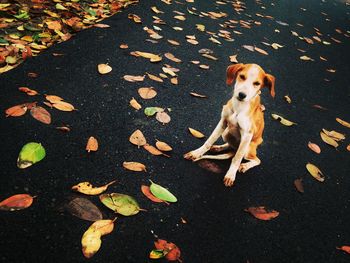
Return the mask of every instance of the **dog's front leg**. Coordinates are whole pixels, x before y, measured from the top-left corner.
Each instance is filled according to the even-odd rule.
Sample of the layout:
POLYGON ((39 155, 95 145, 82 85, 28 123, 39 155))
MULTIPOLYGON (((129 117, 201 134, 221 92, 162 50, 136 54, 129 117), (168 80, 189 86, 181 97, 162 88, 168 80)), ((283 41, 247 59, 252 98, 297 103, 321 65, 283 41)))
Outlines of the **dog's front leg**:
POLYGON ((222 134, 224 131, 226 127, 225 121, 222 117, 221 119, 212 133, 203 145, 197 149, 189 152, 184 155, 185 160, 186 159, 193 160, 193 161, 199 158, 207 152, 211 147, 218 139, 222 134))
POLYGON ((244 132, 243 133, 241 137, 241 141, 235 156, 233 158, 229 169, 226 174, 224 178, 224 182, 225 186, 232 186, 235 180, 236 174, 241 162, 244 156, 249 149, 249 145, 252 139, 253 135, 252 133, 244 132))

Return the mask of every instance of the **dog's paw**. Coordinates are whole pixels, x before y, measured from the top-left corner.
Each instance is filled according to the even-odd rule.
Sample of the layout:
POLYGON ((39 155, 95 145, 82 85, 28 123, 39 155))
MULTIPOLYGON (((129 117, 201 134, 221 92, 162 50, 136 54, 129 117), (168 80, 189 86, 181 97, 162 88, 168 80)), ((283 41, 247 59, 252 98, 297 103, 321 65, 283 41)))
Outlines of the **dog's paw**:
POLYGON ((241 163, 238 170, 239 172, 244 173, 250 169, 250 165, 249 167, 248 163, 241 163))
POLYGON ((235 179, 235 175, 228 175, 226 174, 223 180, 224 181, 224 185, 227 187, 232 187, 234 185, 235 179))
POLYGON ((194 161, 200 158, 203 154, 197 150, 193 150, 195 151, 191 151, 185 154, 184 153, 184 157, 185 159, 194 161))

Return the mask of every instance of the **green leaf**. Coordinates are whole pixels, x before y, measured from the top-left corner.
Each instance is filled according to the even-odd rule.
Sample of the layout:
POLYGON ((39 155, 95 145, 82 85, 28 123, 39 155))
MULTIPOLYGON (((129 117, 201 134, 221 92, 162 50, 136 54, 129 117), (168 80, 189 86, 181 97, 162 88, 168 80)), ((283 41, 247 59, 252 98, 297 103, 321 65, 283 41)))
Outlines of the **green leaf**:
POLYGON ((3 45, 1 44, 6 45, 10 43, 6 40, 0 37, 0 45, 3 45))
POLYGON ((127 216, 135 215, 136 214, 141 210, 136 200, 132 197, 128 195, 117 193, 112 193, 110 194, 103 194, 99 196, 101 202, 106 206, 112 210, 122 215, 127 216))
POLYGON ((46 153, 44 147, 39 143, 33 142, 29 142, 23 146, 19 154, 19 156, 17 160, 17 166, 22 169, 26 168, 40 161, 45 157, 46 153))
POLYGON ((162 108, 158 107, 146 107, 144 111, 145 115, 148 116, 152 116, 158 112, 160 112, 165 111, 162 108))
POLYGON ((87 9, 87 12, 92 16, 96 16, 97 15, 96 11, 91 8, 87 9))
POLYGON ((63 4, 57 3, 55 7, 57 8, 55 9, 62 10, 69 10, 62 5, 63 4))
POLYGON ((165 257, 167 253, 168 252, 164 250, 154 249, 150 252, 149 257, 151 259, 159 259, 165 257))
POLYGON ((28 11, 20 10, 19 9, 18 15, 14 15, 14 17, 16 17, 18 19, 28 19, 30 18, 27 12, 28 11))
POLYGON ((31 25, 33 24, 26 23, 28 24, 24 24, 23 27, 27 30, 31 31, 36 32, 42 31, 42 29, 38 27, 31 25))
POLYGON ((173 202, 177 202, 177 199, 170 191, 163 187, 157 184, 156 184, 150 180, 151 184, 150 189, 151 193, 158 198, 164 201, 173 202))

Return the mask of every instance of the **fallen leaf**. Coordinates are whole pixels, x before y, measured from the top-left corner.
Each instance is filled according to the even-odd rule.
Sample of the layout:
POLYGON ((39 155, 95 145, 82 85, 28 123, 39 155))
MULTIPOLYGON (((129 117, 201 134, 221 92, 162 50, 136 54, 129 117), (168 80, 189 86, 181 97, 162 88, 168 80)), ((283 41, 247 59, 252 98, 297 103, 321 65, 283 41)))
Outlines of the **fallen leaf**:
POLYGON ((103 186, 97 187, 93 187, 93 185, 89 182, 82 182, 78 184, 73 186, 71 189, 78 192, 88 195, 97 195, 107 190, 108 186, 115 183, 116 182, 115 180, 103 186))
POLYGON ((202 32, 206 31, 205 30, 205 25, 200 24, 196 24, 196 29, 197 29, 202 32))
POLYGON ((129 101, 131 102, 129 102, 132 107, 137 110, 140 110, 142 107, 136 100, 134 97, 129 101))
POLYGON ((349 150, 350 152, 350 144, 349 145, 348 144, 346 148, 348 152, 349 150))
POLYGON ((101 74, 106 74, 112 71, 112 67, 107 64, 98 64, 98 72, 101 74))
POLYGON ((98 145, 99 147, 97 139, 91 136, 91 138, 90 136, 87 142, 86 149, 88 152, 93 151, 97 151, 98 149, 98 145))
POLYGON ((173 54, 169 53, 165 53, 164 56, 170 60, 177 63, 181 63, 182 61, 174 56, 173 54))
POLYGON ((144 81, 145 76, 139 76, 129 75, 125 75, 123 76, 124 80, 131 82, 139 82, 144 81))
POLYGON ((36 106, 31 108, 30 112, 32 116, 32 117, 41 122, 45 124, 50 124, 51 122, 51 114, 44 108, 40 106, 36 106))
POLYGON ((306 168, 311 175, 317 180, 321 182, 324 182, 325 178, 323 174, 319 169, 318 167, 313 164, 309 163, 306 166, 306 168))
POLYGON ((233 63, 238 63, 237 57, 238 55, 237 54, 235 55, 229 56, 230 62, 233 63))
POLYGON ((45 99, 49 101, 51 103, 56 103, 64 100, 63 99, 63 98, 60 97, 55 95, 45 95, 45 99))
POLYGON ((167 143, 157 140, 156 145, 157 148, 161 151, 172 151, 172 147, 167 144, 167 143))
POLYGON ((163 124, 166 124, 170 122, 171 120, 171 118, 166 112, 162 111, 164 112, 159 112, 159 110, 156 114, 156 119, 163 124))
POLYGON ((156 6, 152 6, 151 8, 153 12, 156 12, 154 13, 158 14, 165 13, 159 10, 158 9, 156 6))
POLYGON ((69 111, 67 112, 75 110, 74 106, 71 104, 67 102, 62 101, 58 101, 54 103, 53 102, 52 106, 57 109, 63 111, 69 111))
POLYGON ((110 194, 103 194, 99 196, 101 202, 106 206, 117 213, 118 213, 124 216, 131 216, 137 214, 141 210, 136 200, 132 197, 128 195, 117 193, 112 193, 110 194))
POLYGON ((144 164, 137 162, 125 162, 127 161, 123 162, 123 167, 128 170, 133 171, 142 171, 146 172, 146 166, 144 164))
POLYGON ((304 193, 304 188, 302 183, 302 179, 301 178, 299 179, 294 180, 294 184, 298 192, 303 193, 304 193))
POLYGON ((171 202, 177 202, 177 198, 168 190, 160 185, 159 185, 155 183, 150 180, 151 184, 150 189, 151 193, 156 197, 164 201, 171 202))
POLYGON ((191 95, 195 97, 202 98, 207 98, 207 96, 205 95, 199 94, 194 92, 190 92, 190 96, 191 95))
POLYGON ((129 138, 129 141, 133 144, 138 146, 138 147, 146 145, 147 142, 143 134, 140 130, 136 130, 136 132, 135 130, 129 138))
POLYGON ((166 67, 162 67, 162 69, 164 72, 165 73, 169 74, 170 76, 175 77, 176 75, 176 73, 171 69, 166 67))
POLYGON ((339 118, 336 118, 336 121, 342 125, 348 128, 350 128, 350 123, 339 118))
POLYGON ((27 208, 31 206, 33 202, 33 198, 31 195, 25 194, 17 194, 12 196, 11 196, 0 202, 0 210, 8 211, 12 211, 21 210, 27 208))
POLYGON ((30 96, 33 96, 38 95, 38 92, 34 90, 27 87, 19 87, 19 91, 23 92, 30 96))
POLYGON ((172 261, 177 261, 181 263, 182 261, 180 258, 181 254, 180 249, 173 243, 166 241, 167 240, 158 239, 158 240, 154 242, 154 244, 157 252, 158 251, 162 251, 162 252, 165 256, 167 260, 172 261))
POLYGON ((179 16, 174 16, 174 18, 181 21, 185 21, 187 19, 182 15, 177 15, 179 16))
POLYGON ((279 214, 279 212, 274 210, 268 209, 266 207, 262 206, 258 207, 250 207, 244 210, 244 211, 248 212, 256 218, 262 220, 270 220, 276 218, 279 214))
POLYGON ((70 201, 65 207, 65 209, 73 215, 81 219, 89 221, 95 221, 99 220, 103 218, 102 214, 97 206, 96 206, 89 200, 85 198, 77 197, 70 201))
POLYGON ((330 137, 334 140, 337 141, 341 141, 345 139, 345 134, 340 133, 333 130, 331 131, 325 130, 327 129, 322 129, 322 130, 326 135, 330 137))
POLYGON ((162 60, 162 57, 158 56, 158 55, 146 52, 137 51, 133 52, 138 56, 144 57, 145 58, 150 59, 150 62, 158 62, 162 60))
POLYGON ((178 78, 176 77, 172 78, 170 79, 172 80, 170 80, 173 85, 178 85, 178 78))
POLYGON ((154 98, 157 94, 157 93, 154 89, 153 87, 143 87, 138 89, 138 94, 139 94, 141 98, 146 99, 150 99, 154 98))
POLYGON ((144 145, 143 146, 145 150, 146 150, 153 155, 157 156, 162 155, 167 156, 165 157, 170 157, 170 156, 158 150, 158 149, 151 145, 147 144, 146 144, 144 145))
POLYGON ((289 105, 292 101, 291 98, 287 95, 284 96, 284 97, 288 104, 289 102, 289 105))
POLYGON ((59 126, 61 127, 56 127, 56 129, 64 132, 69 132, 71 129, 69 127, 65 126, 59 126))
POLYGON ((108 28, 111 26, 107 24, 97 23, 98 24, 94 24, 93 26, 99 28, 108 28))
POLYGON ((254 50, 261 54, 266 55, 268 55, 268 53, 264 50, 260 48, 256 47, 254 47, 254 50))
POLYGON ((27 106, 24 104, 20 104, 22 105, 18 105, 8 108, 7 110, 6 108, 5 114, 6 112, 6 117, 10 117, 8 116, 14 117, 18 117, 24 115, 27 111, 27 106))
POLYGON ((271 47, 277 50, 278 49, 283 47, 283 46, 277 43, 273 43, 272 42, 271 47))
POLYGON ((342 246, 340 247, 336 247, 336 249, 341 250, 349 254, 350 254, 350 246, 342 246))
POLYGON ((119 48, 124 49, 128 49, 128 45, 126 44, 120 44, 119 48))
POLYGON ((327 135, 323 132, 321 130, 320 135, 322 140, 329 145, 333 146, 333 147, 337 148, 339 145, 336 141, 327 135))
POLYGON ((308 142, 308 147, 313 151, 318 154, 322 153, 321 152, 321 149, 317 144, 310 142, 308 142))
POLYGON ((208 70, 210 67, 207 65, 202 64, 198 66, 202 69, 208 70))
POLYGON ((151 259, 159 259, 165 257, 165 256, 167 253, 163 250, 154 249, 150 252, 149 257, 151 259))
POLYGON ((281 121, 280 122, 280 123, 286 126, 298 125, 296 124, 298 123, 295 123, 286 119, 279 115, 275 114, 271 114, 271 117, 272 115, 273 119, 281 121))
POLYGON ((159 203, 165 203, 169 204, 168 203, 154 196, 150 191, 150 187, 145 185, 142 185, 141 188, 142 193, 149 199, 154 202, 159 203))
POLYGON ((162 83, 163 81, 164 80, 152 74, 146 73, 148 77, 152 80, 162 83))
POLYGON ((46 156, 46 152, 43 146, 39 143, 33 142, 29 142, 23 146, 19 154, 17 161, 17 166, 22 169, 26 168, 40 161, 46 156))
POLYGON ((313 59, 305 55, 303 56, 301 56, 300 59, 306 61, 313 61, 313 59))
POLYGON ((128 14, 128 18, 131 20, 132 20, 136 23, 142 23, 141 19, 138 15, 134 14, 128 14))
POLYGON ((180 43, 174 40, 172 40, 168 39, 167 41, 171 44, 177 46, 181 45, 180 44, 180 43))
POLYGON ((254 46, 248 45, 243 45, 242 47, 250 51, 254 52, 254 46))
POLYGON ((153 116, 154 115, 159 112, 163 112, 164 110, 163 108, 157 107, 146 107, 144 111, 145 115, 149 117, 153 116))
POLYGON ((215 163, 211 161, 207 160, 201 160, 197 162, 200 167, 214 173, 220 174, 223 173, 223 170, 215 163))
POLYGON ((93 231, 95 230, 89 228, 83 235, 81 240, 82 250, 83 255, 87 258, 90 258, 100 249, 102 241, 101 240, 101 233, 98 231, 93 231))
POLYGON ((205 135, 197 130, 196 130, 192 128, 188 128, 190 132, 194 137, 199 138, 204 138, 205 136, 205 135))

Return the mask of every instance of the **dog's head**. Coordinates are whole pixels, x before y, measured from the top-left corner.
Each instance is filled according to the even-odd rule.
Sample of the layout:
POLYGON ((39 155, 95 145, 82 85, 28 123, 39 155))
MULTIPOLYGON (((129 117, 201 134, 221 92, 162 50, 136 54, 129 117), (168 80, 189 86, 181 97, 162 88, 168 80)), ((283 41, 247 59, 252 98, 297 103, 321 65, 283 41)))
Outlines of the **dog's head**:
POLYGON ((249 101, 253 98, 259 93, 260 89, 266 87, 270 89, 270 93, 273 98, 275 95, 275 77, 271 75, 266 73, 259 65, 255 64, 236 64, 230 65, 227 69, 227 77, 226 81, 227 85, 232 85, 235 80, 234 91, 233 96, 240 101, 249 101))

